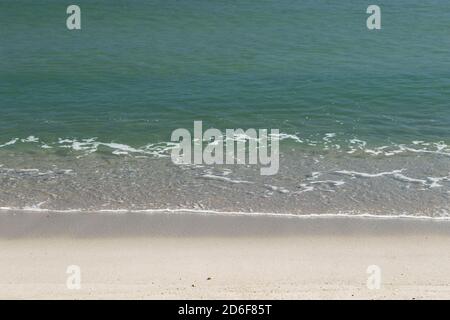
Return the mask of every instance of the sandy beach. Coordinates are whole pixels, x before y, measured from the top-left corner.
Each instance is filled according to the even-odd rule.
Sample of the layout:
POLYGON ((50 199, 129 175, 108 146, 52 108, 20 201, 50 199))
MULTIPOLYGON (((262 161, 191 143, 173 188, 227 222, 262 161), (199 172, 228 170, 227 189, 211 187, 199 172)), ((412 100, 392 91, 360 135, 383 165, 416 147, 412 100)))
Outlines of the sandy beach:
POLYGON ((230 216, 191 214, 137 214, 78 213, 64 214, 9 212, 0 214, 0 298, 15 299, 284 299, 450 299, 450 222, 412 219, 350 218, 346 217, 326 218, 296 218, 261 216, 230 216), (67 268, 71 265, 80 266, 82 287, 78 290, 67 289, 67 268), (379 266, 381 274, 381 289, 369 289, 367 268, 372 265, 379 266))
POLYGON ((450 62, 449 1, 383 1, 371 4, 359 1, 205 1, 78 1, 74 4, 56 0, 38 1, 0 1, 1 41, 0 66, 0 299, 450 299, 450 62))

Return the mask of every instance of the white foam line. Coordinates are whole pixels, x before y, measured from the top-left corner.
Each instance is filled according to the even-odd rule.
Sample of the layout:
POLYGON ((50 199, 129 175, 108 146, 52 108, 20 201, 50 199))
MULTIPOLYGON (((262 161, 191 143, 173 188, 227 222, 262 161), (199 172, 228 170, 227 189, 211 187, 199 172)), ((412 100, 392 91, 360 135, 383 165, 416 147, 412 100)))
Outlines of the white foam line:
POLYGON ((57 213, 105 213, 126 214, 135 213, 156 214, 163 213, 174 214, 191 213, 209 215, 251 216, 268 216, 284 218, 297 218, 301 219, 320 218, 363 218, 386 219, 390 220, 401 219, 417 220, 450 221, 450 216, 442 217, 436 217, 421 215, 409 215, 405 214, 395 215, 381 215, 364 213, 360 214, 339 213, 333 214, 328 213, 320 214, 303 214, 281 213, 255 212, 225 211, 210 210, 190 209, 172 209, 168 208, 158 209, 144 209, 140 210, 128 209, 107 209, 88 211, 90 210, 76 209, 56 210, 36 208, 22 208, 0 207, 0 211, 38 212, 57 213))
POLYGON ((385 176, 394 175, 399 174, 405 170, 406 169, 401 169, 399 170, 394 170, 390 172, 382 172, 374 174, 360 172, 343 170, 339 171, 335 171, 335 173, 347 175, 354 177, 358 177, 371 178, 385 176))
POLYGON ((356 177, 365 178, 372 178, 386 176, 392 176, 396 180, 403 182, 412 183, 422 184, 424 186, 429 188, 442 187, 439 183, 440 182, 450 181, 450 176, 442 177, 427 177, 426 180, 422 179, 418 179, 409 177, 401 173, 407 169, 402 169, 400 170, 394 170, 390 172, 383 172, 374 174, 366 173, 351 171, 344 170, 340 171, 335 171, 334 173, 347 175, 353 178, 358 178, 356 177))
POLYGON ((14 139, 13 139, 1 145, 0 144, 0 148, 10 145, 14 144, 20 139, 16 138, 14 139))
POLYGON ((325 180, 321 181, 313 181, 308 183, 313 184, 326 184, 335 186, 339 186, 345 184, 345 182, 341 180, 337 181, 331 180, 325 180))
POLYGON ((413 178, 408 177, 402 174, 395 174, 393 175, 394 179, 404 182, 415 183, 421 184, 426 186, 428 185, 426 180, 419 179, 413 178))
POLYGON ((401 149, 415 153, 426 153, 437 154, 441 155, 450 156, 450 152, 440 151, 446 148, 440 148, 437 150, 418 149, 416 149, 404 146, 401 145, 400 147, 401 149))
POLYGON ((213 180, 223 181, 236 184, 241 184, 239 183, 248 184, 252 184, 253 182, 242 180, 234 180, 230 178, 221 176, 217 176, 212 174, 204 174, 200 177, 203 178, 213 180))
POLYGON ((281 141, 286 139, 290 139, 295 141, 299 143, 303 143, 303 139, 302 141, 297 135, 284 133, 279 133, 278 135, 272 134, 270 134, 270 137, 278 138, 281 141))
POLYGON ((32 135, 24 139, 21 139, 21 142, 26 143, 35 143, 39 142, 39 138, 36 137, 32 135))

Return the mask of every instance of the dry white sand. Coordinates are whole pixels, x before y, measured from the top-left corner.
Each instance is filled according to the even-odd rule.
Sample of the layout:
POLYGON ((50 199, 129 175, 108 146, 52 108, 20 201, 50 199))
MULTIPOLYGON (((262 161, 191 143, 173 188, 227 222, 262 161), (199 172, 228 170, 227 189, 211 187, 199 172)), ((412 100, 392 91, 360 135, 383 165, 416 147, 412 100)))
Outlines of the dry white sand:
POLYGON ((314 299, 332 298, 355 299, 424 299, 450 299, 450 223, 445 221, 423 221, 352 218, 299 219, 268 217, 231 217, 188 215, 152 215, 64 214, 50 215, 34 213, 0 214, 0 298, 63 299, 131 298, 144 299, 314 299), (66 285, 68 265, 78 265, 81 270, 81 290, 69 290, 66 285), (381 271, 381 289, 367 288, 368 265, 378 265, 381 271))

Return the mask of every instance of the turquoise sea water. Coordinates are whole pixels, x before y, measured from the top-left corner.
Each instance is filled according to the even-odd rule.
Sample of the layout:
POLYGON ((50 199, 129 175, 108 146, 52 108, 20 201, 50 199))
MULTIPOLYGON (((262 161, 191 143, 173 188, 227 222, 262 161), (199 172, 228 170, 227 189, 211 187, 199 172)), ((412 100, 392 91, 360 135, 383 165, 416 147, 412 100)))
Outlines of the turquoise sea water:
MULTIPOLYGON (((202 120, 205 127, 225 128, 274 128, 285 134, 297 136, 303 143, 290 139, 283 142, 288 159, 308 158, 297 184, 309 173, 317 171, 314 160, 325 162, 335 169, 355 169, 339 167, 335 163, 352 163, 348 158, 337 159, 322 153, 331 149, 337 152, 358 149, 357 157, 364 169, 373 173, 407 168, 416 180, 447 176, 450 135, 450 2, 443 0, 422 1, 416 0, 377 1, 382 13, 382 30, 369 31, 366 26, 368 1, 283 0, 275 1, 221 1, 215 0, 165 1, 75 1, 81 7, 82 30, 68 31, 65 24, 67 3, 60 1, 18 1, 0 2, 0 163, 15 170, 35 168, 37 164, 58 163, 58 167, 70 167, 83 150, 111 153, 115 147, 92 148, 92 141, 118 144, 140 150, 149 144, 169 141, 171 132, 180 127, 192 129, 194 120, 202 120), (401 159, 374 164, 374 157, 384 150, 397 150, 402 147, 401 159), (436 163, 428 168, 414 160, 422 155, 445 158, 421 159, 424 163, 436 163), (11 154, 21 159, 22 168, 14 167, 11 154)), ((432 197, 441 211, 448 208, 448 185, 432 197)), ((47 188, 49 184, 26 181, 15 186, 17 193, 26 194, 32 188, 47 188)), ((6 190, 1 200, 6 207, 12 202, 18 206, 29 205, 23 198, 6 197, 6 190)), ((289 160, 280 175, 289 176, 287 166, 293 170, 299 163, 289 160)), ((77 163, 78 177, 91 165, 77 163)), ((142 201, 142 207, 153 207, 154 202, 142 201)), ((372 210, 370 199, 365 201, 368 212, 372 210)), ((119 162, 117 154, 107 161, 119 162)), ((398 187, 410 189, 408 183, 398 187)), ((336 205, 322 206, 333 210, 336 205)), ((120 161, 115 168, 124 168, 120 161)))

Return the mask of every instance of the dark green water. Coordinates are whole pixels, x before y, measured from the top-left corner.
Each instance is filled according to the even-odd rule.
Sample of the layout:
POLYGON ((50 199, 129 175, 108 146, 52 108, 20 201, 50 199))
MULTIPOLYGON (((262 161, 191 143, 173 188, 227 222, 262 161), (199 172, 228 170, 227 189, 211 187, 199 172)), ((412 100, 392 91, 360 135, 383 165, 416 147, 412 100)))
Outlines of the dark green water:
POLYGON ((148 142, 168 141, 171 131, 179 127, 191 128, 193 120, 202 120, 211 126, 219 128, 278 128, 283 132, 312 137, 331 132, 374 142, 390 141, 406 143, 416 140, 449 140, 450 136, 450 3, 446 1, 422 1, 410 0, 377 2, 382 9, 382 31, 369 31, 366 27, 366 1, 203 1, 78 1, 82 14, 82 31, 68 31, 65 25, 65 4, 58 1, 2 1, 0 5, 1 38, 0 81, 0 141, 33 135, 50 142, 63 138, 97 138, 107 142, 113 141, 139 146, 148 142))

